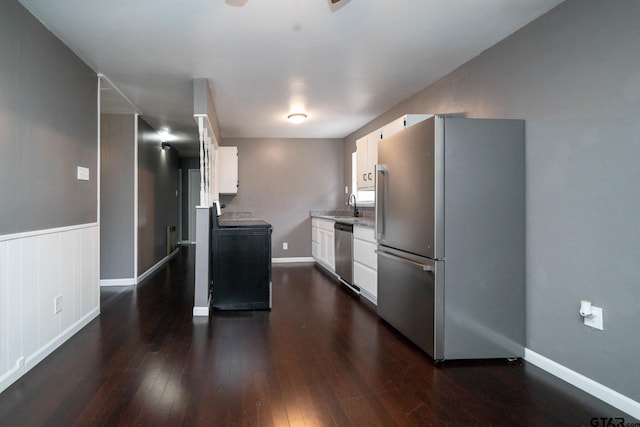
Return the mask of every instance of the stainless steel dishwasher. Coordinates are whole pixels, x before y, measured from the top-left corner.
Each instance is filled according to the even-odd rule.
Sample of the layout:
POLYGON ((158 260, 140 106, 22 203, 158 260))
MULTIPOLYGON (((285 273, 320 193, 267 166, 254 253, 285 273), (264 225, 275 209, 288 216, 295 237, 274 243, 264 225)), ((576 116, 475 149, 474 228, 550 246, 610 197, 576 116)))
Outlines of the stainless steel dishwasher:
POLYGON ((343 281, 353 288, 353 225, 337 222, 334 223, 335 236, 335 265, 336 273, 342 281, 343 281))

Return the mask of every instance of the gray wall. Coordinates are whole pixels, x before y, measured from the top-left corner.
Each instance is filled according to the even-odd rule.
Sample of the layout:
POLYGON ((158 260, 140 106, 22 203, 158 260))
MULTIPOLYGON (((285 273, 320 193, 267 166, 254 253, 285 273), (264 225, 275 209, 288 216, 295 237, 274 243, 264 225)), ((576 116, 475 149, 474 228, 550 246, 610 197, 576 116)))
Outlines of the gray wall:
MULTIPOLYGON (((424 90, 390 110, 346 139, 345 158, 355 149, 355 139, 405 113, 461 113, 471 117, 522 118, 526 120, 527 220, 527 347, 536 352, 636 400, 640 400, 638 309, 640 298, 640 225, 640 200, 638 187, 640 176, 640 2, 633 0, 606 2, 595 0, 569 0, 424 90), (583 297, 604 308, 604 331, 594 331, 583 325, 578 313, 579 302, 583 297)), ((345 163, 345 177, 350 176, 350 163, 345 163)))
POLYGON ((193 82, 194 96, 194 109, 193 114, 202 115, 206 115, 212 128, 216 141, 221 142, 221 134, 214 103, 210 88, 208 78, 194 78, 193 82))
POLYGON ((185 241, 189 240, 189 207, 188 203, 189 199, 189 169, 200 169, 200 159, 191 157, 187 158, 180 158, 181 180, 182 187, 181 190, 181 205, 182 215, 181 219, 182 225, 180 240, 185 241))
POLYGON ((179 201, 177 196, 179 177, 179 158, 176 150, 161 150, 159 137, 153 128, 140 118, 138 124, 138 250, 138 275, 143 273, 167 255, 166 242, 166 226, 178 226, 178 219, 179 201))
POLYGON ((134 277, 134 237, 135 165, 135 114, 101 114, 101 186, 100 267, 100 279, 118 279, 134 277))
POLYGON ((224 146, 238 146, 240 187, 237 196, 221 196, 221 201, 226 204, 226 211, 252 211, 258 217, 271 223, 273 227, 272 257, 311 257, 311 230, 309 210, 344 207, 343 170, 343 141, 336 139, 252 139, 230 138, 222 140, 224 146), (282 250, 282 242, 288 242, 289 248, 286 252, 282 250))
POLYGON ((0 4, 0 183, 0 235, 97 222, 97 75, 16 1, 10 0, 0 4), (77 165, 90 168, 91 181, 76 180, 77 165))

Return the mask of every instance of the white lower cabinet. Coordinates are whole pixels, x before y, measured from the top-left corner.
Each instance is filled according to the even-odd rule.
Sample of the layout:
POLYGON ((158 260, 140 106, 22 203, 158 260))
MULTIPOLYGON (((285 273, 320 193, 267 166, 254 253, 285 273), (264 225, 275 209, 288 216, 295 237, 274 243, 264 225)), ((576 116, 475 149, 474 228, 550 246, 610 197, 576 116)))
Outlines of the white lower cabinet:
POLYGON ((377 304, 377 255, 375 251, 377 247, 373 228, 355 225, 354 228, 354 249, 353 253, 354 259, 354 284, 360 288, 361 294, 375 304, 377 304))
POLYGON ((335 258, 334 235, 334 222, 335 221, 317 218, 312 218, 312 255, 317 262, 332 272, 335 272, 335 258))

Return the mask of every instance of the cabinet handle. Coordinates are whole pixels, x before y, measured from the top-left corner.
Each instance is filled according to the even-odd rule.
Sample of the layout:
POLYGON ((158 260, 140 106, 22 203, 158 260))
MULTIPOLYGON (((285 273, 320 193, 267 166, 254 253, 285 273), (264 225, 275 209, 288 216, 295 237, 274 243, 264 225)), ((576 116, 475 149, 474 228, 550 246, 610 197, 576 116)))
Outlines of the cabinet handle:
POLYGON ((372 174, 370 173, 368 173, 368 180, 371 181, 372 179, 372 174))
POLYGON ((363 180, 366 181, 367 181, 367 175, 365 172, 363 175, 363 180))

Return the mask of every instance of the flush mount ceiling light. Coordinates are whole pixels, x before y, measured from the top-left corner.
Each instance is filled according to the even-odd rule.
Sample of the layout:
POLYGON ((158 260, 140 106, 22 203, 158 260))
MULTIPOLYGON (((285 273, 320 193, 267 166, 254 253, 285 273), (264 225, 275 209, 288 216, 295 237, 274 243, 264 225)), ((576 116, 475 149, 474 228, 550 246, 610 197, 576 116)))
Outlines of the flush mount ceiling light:
MULTIPOLYGON (((225 0, 225 4, 236 7, 242 7, 249 1, 247 0, 225 0)), ((329 0, 330 4, 330 6, 334 6, 338 4, 341 1, 346 4, 349 0, 329 0)))
POLYGON ((307 114, 303 113, 292 113, 287 116, 288 120, 293 123, 296 124, 301 123, 305 120, 307 119, 307 114))
POLYGON ((176 140, 176 136, 170 133, 170 129, 166 127, 164 127, 158 132, 158 136, 159 136, 161 142, 168 142, 176 140))

